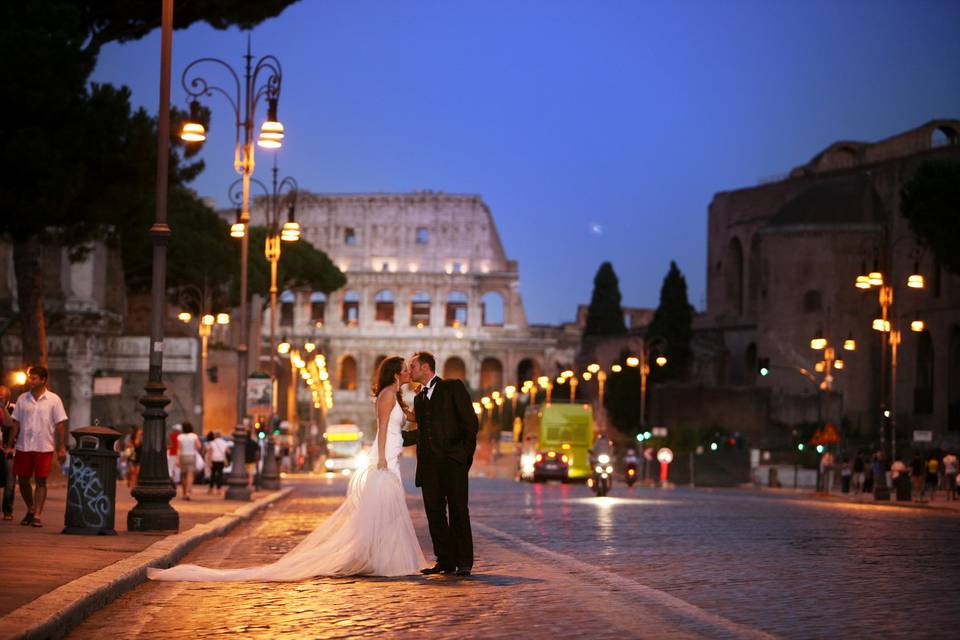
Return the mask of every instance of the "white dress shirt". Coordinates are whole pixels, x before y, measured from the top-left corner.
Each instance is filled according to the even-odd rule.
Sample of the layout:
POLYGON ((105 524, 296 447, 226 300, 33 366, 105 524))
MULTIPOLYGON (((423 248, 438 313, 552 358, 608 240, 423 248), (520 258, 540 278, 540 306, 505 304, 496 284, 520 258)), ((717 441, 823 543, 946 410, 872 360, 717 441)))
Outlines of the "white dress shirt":
POLYGON ((61 398, 51 390, 46 390, 38 399, 33 397, 33 393, 28 391, 18 397, 12 416, 20 425, 16 446, 16 450, 27 452, 52 452, 55 448, 55 425, 68 419, 61 398))
POLYGON ((428 399, 430 399, 435 388, 436 384, 440 380, 439 376, 435 375, 427 384, 427 390, 426 395, 428 399))

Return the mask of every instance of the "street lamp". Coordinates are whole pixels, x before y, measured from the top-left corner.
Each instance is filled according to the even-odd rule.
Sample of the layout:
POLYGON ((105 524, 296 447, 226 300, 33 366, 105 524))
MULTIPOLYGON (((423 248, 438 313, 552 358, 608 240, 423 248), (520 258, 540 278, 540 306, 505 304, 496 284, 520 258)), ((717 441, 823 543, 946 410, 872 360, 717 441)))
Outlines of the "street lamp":
MULTIPOLYGON (((625 364, 630 367, 639 367, 641 390, 640 417, 640 427, 642 432, 646 424, 645 414, 646 408, 647 378, 650 372, 650 366, 649 361, 652 354, 663 350, 667 345, 665 338, 657 337, 651 340, 649 345, 645 339, 642 344, 639 356, 630 356, 626 358, 625 364)), ((668 361, 665 355, 659 352, 655 359, 657 366, 662 367, 666 365, 668 361)))
MULTIPOLYGON (((242 177, 242 200, 239 218, 231 235, 244 231, 249 222, 250 182, 254 169, 254 117, 261 98, 268 102, 268 118, 263 124, 257 144, 265 148, 280 148, 285 133, 277 118, 277 107, 282 81, 282 70, 278 59, 272 55, 263 56, 254 62, 248 33, 243 82, 229 63, 216 58, 206 57, 191 62, 184 70, 181 80, 182 86, 191 98, 191 112, 195 113, 194 102, 198 105, 200 96, 212 96, 215 91, 225 97, 233 109, 235 124, 234 168, 242 177), (203 77, 190 74, 194 67, 204 64, 212 64, 226 70, 233 81, 232 91, 211 84, 203 77)), ((247 301, 248 289, 248 272, 249 234, 244 232, 241 238, 240 273, 240 304, 238 342, 238 379, 236 421, 232 459, 232 469, 225 498, 233 500, 250 500, 244 463, 247 427, 243 423, 246 416, 247 359, 249 324, 247 301)), ((187 125, 199 124, 192 119, 184 125, 181 137, 186 140, 199 142, 206 138, 206 132, 187 125)))
MULTIPOLYGON (((884 275, 879 259, 875 258, 871 272, 866 273, 866 263, 862 263, 861 272, 856 278, 855 285, 858 289, 865 291, 877 288, 881 315, 872 321, 872 328, 881 333, 880 411, 880 449, 882 453, 886 447, 884 418, 889 419, 891 434, 891 460, 896 458, 896 400, 897 350, 901 340, 901 334, 896 320, 904 320, 904 315, 895 316, 893 306, 896 280, 891 273, 884 275), (890 349, 890 378, 888 387, 886 367, 888 345, 890 349)), ((912 270, 905 280, 906 287, 913 289, 923 289, 925 285, 924 277, 920 272, 920 260, 922 249, 916 247, 910 252, 914 260, 912 270)), ((893 259, 897 245, 905 241, 913 241, 912 236, 903 236, 888 245, 886 263, 888 270, 892 271, 893 259)), ((924 323, 917 315, 910 323, 911 331, 920 332, 924 330, 924 323)))

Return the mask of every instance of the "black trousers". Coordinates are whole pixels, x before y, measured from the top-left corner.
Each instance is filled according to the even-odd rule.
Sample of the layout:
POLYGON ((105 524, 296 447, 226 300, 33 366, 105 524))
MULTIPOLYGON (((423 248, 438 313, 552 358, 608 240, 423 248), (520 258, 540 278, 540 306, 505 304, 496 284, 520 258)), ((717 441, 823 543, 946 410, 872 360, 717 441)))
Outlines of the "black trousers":
POLYGON ((421 485, 426 514, 435 555, 440 566, 449 568, 472 569, 473 561, 473 547, 468 505, 468 471, 467 466, 445 458, 441 459, 432 457, 421 464, 421 485))
POLYGON ((220 489, 223 485, 223 473, 225 462, 222 461, 218 462, 214 461, 211 465, 211 473, 210 486, 220 489))

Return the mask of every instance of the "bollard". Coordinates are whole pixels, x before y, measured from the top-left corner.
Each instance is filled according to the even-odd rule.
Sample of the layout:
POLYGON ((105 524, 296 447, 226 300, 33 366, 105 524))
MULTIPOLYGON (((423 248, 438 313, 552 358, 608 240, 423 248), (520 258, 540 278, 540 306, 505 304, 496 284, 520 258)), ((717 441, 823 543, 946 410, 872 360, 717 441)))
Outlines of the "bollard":
POLYGON ((69 474, 64 534, 105 535, 117 535, 115 528, 115 505, 118 455, 113 448, 115 442, 122 434, 108 427, 92 426, 71 431, 78 444, 70 452, 69 474))

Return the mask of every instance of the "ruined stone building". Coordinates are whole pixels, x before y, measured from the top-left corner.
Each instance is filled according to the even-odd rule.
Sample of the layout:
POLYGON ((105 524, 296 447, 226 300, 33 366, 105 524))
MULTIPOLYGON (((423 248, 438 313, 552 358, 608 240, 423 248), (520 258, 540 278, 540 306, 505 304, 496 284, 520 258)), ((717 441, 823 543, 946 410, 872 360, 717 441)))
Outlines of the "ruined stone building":
POLYGON ((730 387, 732 396, 751 385, 767 390, 771 419, 784 423, 845 419, 849 429, 877 435, 883 411, 893 412, 899 439, 909 440, 914 430, 934 431, 934 443, 957 442, 960 435, 960 277, 944 270, 913 233, 900 211, 902 186, 925 160, 960 159, 960 120, 937 120, 875 143, 838 141, 784 177, 755 186, 717 193, 708 208, 707 313, 697 320, 701 338, 712 335, 715 353, 699 362, 701 382, 730 387), (901 332, 895 379, 891 374, 891 352, 881 353, 881 343, 890 336, 872 329, 872 321, 880 316, 878 289, 860 290, 854 284, 863 271, 882 271, 886 284, 893 284, 892 328, 901 332), (811 339, 821 334, 843 361, 843 369, 832 369, 831 395, 819 391, 825 375, 814 368, 824 352, 811 350, 811 339), (906 279, 917 271, 925 278, 925 288, 908 288, 906 279), (770 361, 770 374, 758 376, 759 358, 770 361), (845 338, 856 340, 856 351, 842 350, 845 338), (882 393, 880 372, 893 388, 890 394, 882 393), (923 320, 922 331, 911 331, 913 320, 923 320))
MULTIPOLYGON (((276 337, 286 337, 294 346, 313 340, 327 357, 336 400, 327 422, 350 421, 372 430, 375 423, 369 380, 385 355, 409 356, 417 350, 428 350, 436 356, 439 375, 463 379, 473 391, 490 390, 544 373, 555 375, 558 363, 571 363, 579 335, 554 327, 530 326, 519 293, 518 263, 507 258, 488 205, 478 196, 423 191, 405 194, 324 195, 300 192, 296 214, 306 240, 325 253, 347 275, 347 285, 329 296, 304 289, 281 292, 276 337)), ((261 319, 261 369, 266 369, 272 349, 268 344, 270 311, 266 308, 261 319)), ((310 397, 302 387, 298 397, 301 417, 307 415, 310 397)), ((251 224, 263 224, 264 210, 255 205, 251 224)), ((281 366, 280 389, 288 384, 290 368, 281 366)))

